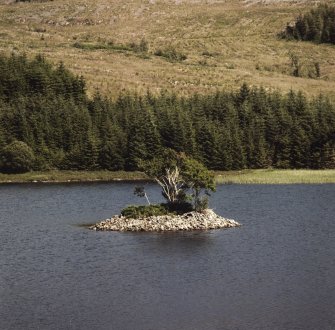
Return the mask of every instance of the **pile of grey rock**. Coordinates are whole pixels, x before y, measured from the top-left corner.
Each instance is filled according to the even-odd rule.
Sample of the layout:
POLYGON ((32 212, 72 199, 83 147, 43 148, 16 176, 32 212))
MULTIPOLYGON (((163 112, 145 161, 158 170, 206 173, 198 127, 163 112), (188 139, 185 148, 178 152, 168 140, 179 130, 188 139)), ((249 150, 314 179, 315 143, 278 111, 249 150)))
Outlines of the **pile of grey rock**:
POLYGON ((190 212, 180 215, 171 215, 153 216, 142 218, 133 219, 122 216, 116 215, 109 219, 107 219, 89 227, 90 229, 100 231, 146 231, 150 232, 155 231, 169 231, 192 230, 203 230, 224 228, 239 227, 239 223, 233 220, 224 218, 218 215, 212 209, 207 209, 201 212, 190 212))

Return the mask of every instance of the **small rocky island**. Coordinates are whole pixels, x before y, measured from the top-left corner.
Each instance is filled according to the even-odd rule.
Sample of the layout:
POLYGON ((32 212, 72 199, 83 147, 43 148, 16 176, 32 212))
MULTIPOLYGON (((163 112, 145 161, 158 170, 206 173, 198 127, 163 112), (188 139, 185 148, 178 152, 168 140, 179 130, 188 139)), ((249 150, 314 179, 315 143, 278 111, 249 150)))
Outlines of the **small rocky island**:
POLYGON ((146 231, 150 232, 155 231, 169 231, 192 230, 204 230, 224 228, 239 227, 239 223, 233 220, 224 218, 218 215, 212 209, 206 209, 201 212, 192 211, 179 215, 168 215, 152 216, 136 218, 130 218, 120 215, 116 215, 109 219, 107 219, 89 227, 90 229, 100 231, 146 231))
POLYGON ((134 194, 140 197, 145 197, 148 205, 128 206, 121 211, 121 215, 116 215, 108 219, 97 223, 89 228, 97 231, 149 231, 147 232, 158 231, 203 230, 236 227, 241 225, 234 220, 224 218, 218 215, 212 210, 208 208, 208 196, 210 196, 210 191, 215 191, 215 181, 213 173, 209 171, 203 164, 196 160, 188 157, 183 153, 178 153, 171 149, 166 149, 160 156, 151 158, 149 161, 141 163, 141 168, 147 175, 155 180, 162 189, 162 194, 165 199, 165 203, 157 204, 151 204, 149 199, 143 186, 135 187, 134 194))

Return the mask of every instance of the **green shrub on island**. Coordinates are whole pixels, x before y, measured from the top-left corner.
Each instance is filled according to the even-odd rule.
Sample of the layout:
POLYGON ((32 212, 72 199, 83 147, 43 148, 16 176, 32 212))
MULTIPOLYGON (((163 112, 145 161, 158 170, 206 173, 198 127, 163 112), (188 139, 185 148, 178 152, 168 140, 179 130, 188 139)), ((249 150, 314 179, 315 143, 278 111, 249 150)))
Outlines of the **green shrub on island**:
POLYGON ((187 201, 177 201, 179 202, 172 203, 168 203, 164 204, 169 211, 170 213, 177 214, 183 214, 194 211, 194 207, 193 207, 192 203, 191 203, 187 201))
POLYGON ((170 213, 166 205, 162 204, 157 204, 159 205, 144 205, 136 206, 132 205, 125 208, 121 211, 121 215, 127 218, 139 218, 153 216, 157 216, 166 215, 170 213))
POLYGON ((174 203, 166 203, 150 205, 145 205, 133 206, 135 205, 128 206, 121 211, 121 215, 127 218, 143 218, 153 216, 159 216, 171 214, 184 214, 195 210, 192 204, 188 202, 176 202, 174 203))

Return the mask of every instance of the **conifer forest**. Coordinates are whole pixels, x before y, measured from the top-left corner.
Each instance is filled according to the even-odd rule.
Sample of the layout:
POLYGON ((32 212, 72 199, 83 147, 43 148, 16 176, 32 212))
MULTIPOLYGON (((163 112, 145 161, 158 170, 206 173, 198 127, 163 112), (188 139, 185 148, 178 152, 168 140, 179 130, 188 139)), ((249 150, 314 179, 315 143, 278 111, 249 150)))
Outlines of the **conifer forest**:
POLYGON ((53 66, 41 55, 29 60, 25 55, 1 55, 0 60, 0 168, 3 173, 55 169, 92 170, 98 169, 131 171, 139 169, 140 162, 149 160, 167 148, 182 152, 200 161, 211 170, 226 170, 252 168, 310 168, 314 169, 335 168, 335 106, 327 97, 320 95, 314 98, 308 98, 301 92, 282 93, 244 84, 236 92, 221 91, 208 95, 195 94, 188 97, 178 96, 170 92, 163 92, 155 96, 148 91, 145 96, 126 92, 106 97, 97 92, 90 98, 86 93, 84 78, 72 74, 62 63, 53 66))

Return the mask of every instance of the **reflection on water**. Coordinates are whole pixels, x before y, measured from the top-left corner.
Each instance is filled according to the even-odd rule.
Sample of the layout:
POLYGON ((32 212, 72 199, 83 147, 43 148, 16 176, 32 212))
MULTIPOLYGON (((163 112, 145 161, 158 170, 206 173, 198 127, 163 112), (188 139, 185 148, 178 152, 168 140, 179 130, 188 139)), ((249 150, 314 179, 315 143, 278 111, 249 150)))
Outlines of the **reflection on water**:
MULTIPOLYGON (((212 206, 217 213, 237 220, 244 225, 240 228, 223 230, 168 233, 134 233, 96 232, 79 225, 110 217, 127 204, 141 203, 141 199, 132 194, 134 184, 128 183, 61 185, 0 185, 0 329, 229 329, 284 329, 312 330, 317 329, 335 329, 335 221, 335 185, 233 185, 219 186, 212 198, 212 206)), ((159 189, 149 183, 146 188, 151 200, 160 201, 159 189)))

